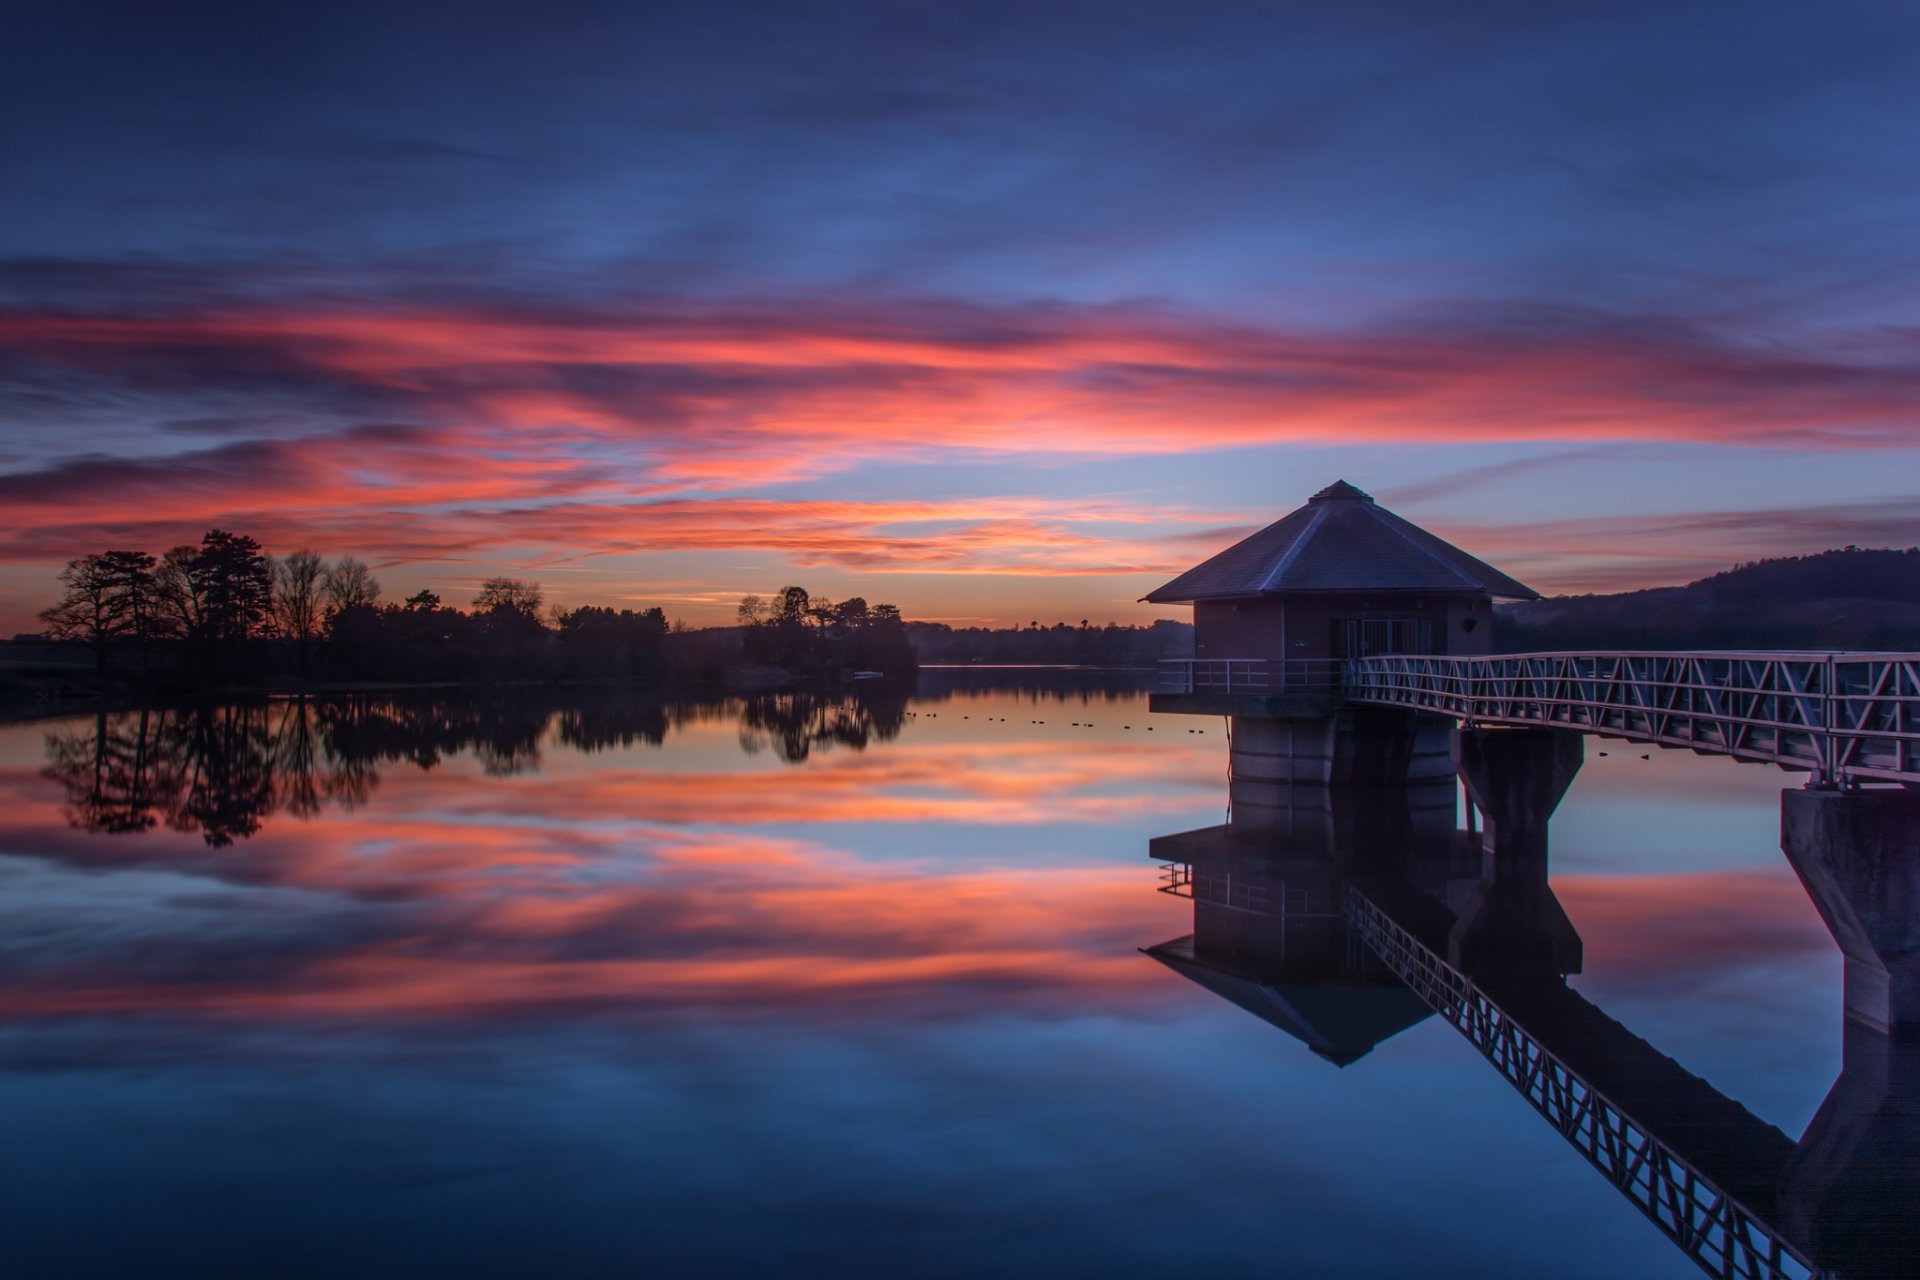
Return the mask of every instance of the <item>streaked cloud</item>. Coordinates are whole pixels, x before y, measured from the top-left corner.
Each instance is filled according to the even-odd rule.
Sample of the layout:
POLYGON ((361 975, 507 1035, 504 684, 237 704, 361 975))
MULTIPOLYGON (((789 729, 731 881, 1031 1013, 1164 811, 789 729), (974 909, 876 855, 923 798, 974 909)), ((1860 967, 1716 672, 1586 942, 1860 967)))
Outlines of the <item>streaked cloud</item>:
MULTIPOLYGON (((538 558, 718 550, 750 552, 801 568, 981 574, 1150 574, 1176 569, 1222 515, 1083 493, 893 501, 755 496, 887 461, 936 466, 944 459, 1088 459, 1175 455, 1259 445, 1672 441, 1792 450, 1911 446, 1920 379, 1900 342, 1824 339, 1759 348, 1709 327, 1568 311, 1465 312, 1459 321, 1336 333, 1256 327, 1167 305, 1009 305, 862 295, 734 302, 659 297, 590 305, 562 300, 303 305, 221 289, 183 304, 177 288, 149 297, 138 275, 118 309, 0 312, 3 387, 27 431, 15 448, 28 456, 0 479, 11 516, 0 557, 48 563, 112 542, 168 546, 215 524, 243 526, 276 547, 312 543, 390 564, 480 558, 507 549, 538 558), (131 444, 116 456, 69 451, 89 430, 131 444)), ((1542 547, 1575 542, 1612 559, 1560 581, 1623 581, 1652 525, 1586 521, 1490 532, 1476 550, 1523 542, 1537 565, 1542 547)), ((1502 463, 1400 489, 1418 499, 1582 455, 1580 450, 1502 463)), ((1740 522, 1730 516, 1664 520, 1660 537, 1685 532, 1699 565, 1752 557, 1751 541, 1716 559, 1710 534, 1740 522)), ((1804 523, 1811 537, 1850 523, 1888 529, 1882 513, 1864 509, 1804 523)))

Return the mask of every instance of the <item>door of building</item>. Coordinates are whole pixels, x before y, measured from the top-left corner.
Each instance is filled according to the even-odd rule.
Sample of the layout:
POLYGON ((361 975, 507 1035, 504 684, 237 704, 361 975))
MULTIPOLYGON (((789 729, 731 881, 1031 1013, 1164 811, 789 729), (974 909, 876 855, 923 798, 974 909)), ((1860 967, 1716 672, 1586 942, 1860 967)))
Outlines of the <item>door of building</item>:
POLYGON ((1332 649, 1337 658, 1358 658, 1392 654, 1431 653, 1431 622, 1426 618, 1401 615, 1362 615, 1335 619, 1333 623, 1332 649))

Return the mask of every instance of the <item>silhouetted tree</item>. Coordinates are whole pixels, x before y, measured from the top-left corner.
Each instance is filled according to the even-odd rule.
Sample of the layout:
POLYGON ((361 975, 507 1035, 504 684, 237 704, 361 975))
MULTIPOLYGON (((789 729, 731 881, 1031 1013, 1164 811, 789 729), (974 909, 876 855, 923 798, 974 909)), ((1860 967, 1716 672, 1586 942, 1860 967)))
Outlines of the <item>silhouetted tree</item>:
POLYGON ((200 633, 202 612, 198 584, 191 570, 197 550, 189 544, 171 548, 160 560, 155 571, 156 603, 169 631, 178 636, 194 636, 200 633))
POLYGON ((868 604, 864 598, 855 596, 841 602, 833 611, 833 621, 837 626, 849 630, 859 630, 867 625, 871 616, 868 604))
POLYGON ((312 645, 321 632, 323 584, 326 569, 320 557, 310 550, 301 549, 272 564, 273 578, 272 602, 274 619, 279 633, 292 650, 294 670, 304 673, 307 669, 312 645))
POLYGON ((238 645, 262 633, 270 614, 272 573, 257 540, 217 529, 207 532, 199 547, 178 547, 166 553, 156 573, 156 593, 163 613, 193 645, 203 662, 218 652, 231 653, 238 645))
POLYGON ((143 646, 151 629, 154 603, 154 556, 132 551, 111 551, 71 560, 59 576, 67 591, 60 602, 39 615, 54 638, 85 641, 94 649, 96 669, 104 669, 111 644, 118 638, 131 637, 143 646))
POLYGON ((238 643, 261 634, 270 612, 272 579, 269 564, 259 543, 253 538, 216 529, 205 534, 191 569, 201 582, 202 626, 207 637, 217 642, 238 643))
POLYGON ((484 613, 504 608, 525 614, 530 618, 537 619, 543 603, 543 593, 539 584, 505 577, 494 577, 485 581, 473 602, 475 610, 484 613))
POLYGON ((377 604, 380 596, 380 585, 368 566, 349 555, 343 555, 336 563, 323 571, 322 586, 329 612, 336 613, 358 607, 371 607, 377 604))

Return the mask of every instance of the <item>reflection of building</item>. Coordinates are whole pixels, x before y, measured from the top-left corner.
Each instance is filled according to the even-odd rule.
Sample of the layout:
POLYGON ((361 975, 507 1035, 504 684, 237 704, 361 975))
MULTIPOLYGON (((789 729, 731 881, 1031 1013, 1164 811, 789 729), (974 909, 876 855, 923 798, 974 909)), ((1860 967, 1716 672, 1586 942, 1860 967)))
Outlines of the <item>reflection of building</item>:
POLYGON ((1324 1058, 1343 1066, 1370 1051, 1375 1045, 1429 1015, 1427 1005, 1350 940, 1342 909, 1340 875, 1331 846, 1322 841, 1277 839, 1270 829, 1225 825, 1159 838, 1150 845, 1151 856, 1168 861, 1164 890, 1193 900, 1193 933, 1146 949, 1148 954, 1195 983, 1282 1029, 1324 1058))

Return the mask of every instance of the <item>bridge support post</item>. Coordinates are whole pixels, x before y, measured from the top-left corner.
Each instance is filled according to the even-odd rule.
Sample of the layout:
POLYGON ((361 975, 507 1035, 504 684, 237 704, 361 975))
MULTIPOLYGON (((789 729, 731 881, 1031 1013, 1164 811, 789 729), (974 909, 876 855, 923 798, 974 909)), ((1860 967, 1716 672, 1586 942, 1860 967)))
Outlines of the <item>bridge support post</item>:
POLYGON ((1877 1031, 1920 1035, 1920 790, 1843 791, 1808 789, 1782 793, 1782 848, 1845 956, 1845 1016, 1877 1031))
POLYGON ((1461 728, 1454 734, 1451 757, 1470 799, 1483 816, 1480 885, 1458 915, 1449 937, 1449 962, 1469 973, 1496 968, 1535 974, 1547 972, 1559 976, 1581 970, 1582 942, 1548 884, 1548 822, 1584 760, 1584 743, 1579 733, 1545 729, 1461 728))

